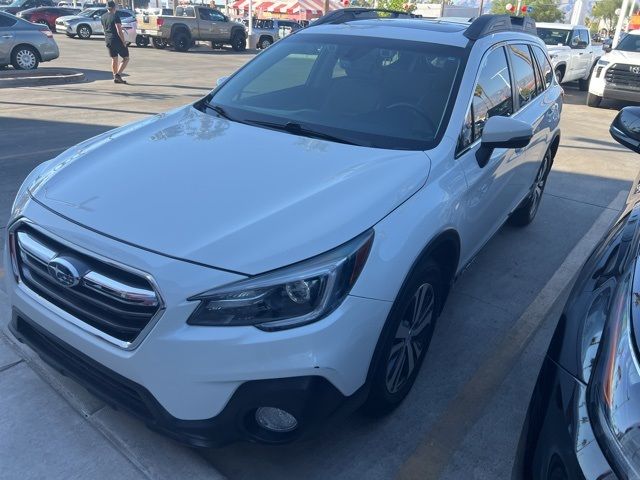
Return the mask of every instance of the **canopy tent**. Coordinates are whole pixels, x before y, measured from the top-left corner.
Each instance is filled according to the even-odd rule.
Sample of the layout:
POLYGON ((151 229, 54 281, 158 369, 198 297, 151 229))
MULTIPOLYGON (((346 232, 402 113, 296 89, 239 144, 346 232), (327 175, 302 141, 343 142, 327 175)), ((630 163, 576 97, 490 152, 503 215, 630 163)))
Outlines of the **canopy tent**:
MULTIPOLYGON (((308 19, 317 18, 323 14, 324 0, 299 0, 277 1, 254 0, 252 7, 255 16, 270 18, 270 17, 279 18, 288 17, 296 19, 308 19)), ((249 0, 237 0, 230 5, 236 15, 243 16, 248 13, 249 0)), ((338 0, 329 0, 329 4, 330 10, 335 10, 344 7, 338 0)))

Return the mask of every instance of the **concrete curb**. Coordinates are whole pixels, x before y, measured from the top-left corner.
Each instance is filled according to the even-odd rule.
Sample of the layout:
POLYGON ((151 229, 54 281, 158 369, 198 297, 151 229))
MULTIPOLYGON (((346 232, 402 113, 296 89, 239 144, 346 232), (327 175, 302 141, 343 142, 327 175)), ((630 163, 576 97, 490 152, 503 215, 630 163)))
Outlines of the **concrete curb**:
POLYGON ((52 85, 74 83, 79 83, 85 81, 85 75, 81 72, 69 69, 59 69, 41 69, 30 71, 19 71, 14 70, 0 71, 0 88, 10 88, 32 86, 52 85))
POLYGON ((8 330, 8 298, 0 288, 0 341, 6 341, 26 364, 30 368, 59 394, 95 428, 140 471, 142 475, 150 479, 206 479, 221 480, 226 478, 218 472, 194 450, 179 444, 150 430, 135 418, 115 410, 101 402, 73 380, 63 376, 43 362, 37 354, 24 345, 16 341, 8 330))

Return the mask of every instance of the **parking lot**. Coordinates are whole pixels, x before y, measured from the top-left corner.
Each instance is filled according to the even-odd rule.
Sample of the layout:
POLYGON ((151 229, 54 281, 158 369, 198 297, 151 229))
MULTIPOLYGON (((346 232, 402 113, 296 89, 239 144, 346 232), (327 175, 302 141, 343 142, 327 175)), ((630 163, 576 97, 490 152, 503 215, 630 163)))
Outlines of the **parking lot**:
MULTIPOLYGON (((623 207, 628 190, 640 167, 640 159, 614 142, 607 132, 618 106, 609 103, 598 110, 585 106, 585 93, 568 85, 562 117, 562 140, 537 219, 526 229, 503 228, 455 285, 414 388, 400 408, 387 418, 373 421, 358 413, 327 426, 318 436, 291 445, 272 447, 242 443, 215 450, 198 450, 196 456, 230 479, 272 478, 343 479, 429 478, 456 479, 500 479, 509 477, 524 415, 541 360, 572 281, 587 255, 623 207)), ((112 128, 194 101, 213 87, 217 78, 231 73, 254 55, 204 47, 185 53, 131 47, 128 85, 113 85, 106 50, 101 38, 82 41, 55 35, 61 50, 60 59, 42 67, 68 67, 85 72, 85 83, 56 86, 0 89, 0 247, 12 200, 22 180, 32 168, 78 142, 112 128)), ((172 477, 165 471, 143 468, 148 458, 135 458, 136 448, 111 439, 116 448, 134 463, 141 477, 172 477)), ((0 420, 0 436, 29 445, 28 432, 8 431, 10 423, 0 420)), ((27 470, 34 457, 27 451, 10 459, 19 468, 27 470)), ((146 429, 141 423, 131 420, 130 431, 146 429)), ((7 322, 6 305, 0 305, 0 321, 7 322)), ((165 442, 157 436, 145 433, 148 442, 165 442)), ((0 263, 0 280, 6 272, 0 263)), ((183 449, 170 442, 168 448, 183 449)))

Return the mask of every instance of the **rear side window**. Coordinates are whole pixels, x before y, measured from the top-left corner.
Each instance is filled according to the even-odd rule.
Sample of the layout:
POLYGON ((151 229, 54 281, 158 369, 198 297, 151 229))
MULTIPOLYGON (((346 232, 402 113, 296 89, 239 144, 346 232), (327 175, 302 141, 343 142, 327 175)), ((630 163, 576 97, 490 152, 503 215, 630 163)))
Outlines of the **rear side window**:
POLYGON ((580 41, 585 43, 587 46, 589 43, 589 33, 588 31, 584 29, 580 29, 579 31, 579 35, 580 41))
POLYGON ((509 52, 514 78, 518 101, 520 108, 528 104, 536 95, 536 82, 534 68, 534 64, 528 49, 527 45, 508 45, 507 49, 509 52))
POLYGON ((0 14, 0 28, 13 26, 17 21, 18 20, 14 18, 12 19, 11 17, 0 14))
POLYGON ((540 47, 536 46, 532 46, 532 48, 542 75, 542 79, 544 83, 544 89, 548 88, 551 84, 553 80, 553 71, 550 63, 546 55, 540 47))
POLYGON ((459 151, 465 148, 480 138, 486 121, 493 116, 510 116, 513 112, 513 98, 508 65, 503 46, 488 53, 483 62, 473 94, 473 100, 465 119, 458 146, 459 151))

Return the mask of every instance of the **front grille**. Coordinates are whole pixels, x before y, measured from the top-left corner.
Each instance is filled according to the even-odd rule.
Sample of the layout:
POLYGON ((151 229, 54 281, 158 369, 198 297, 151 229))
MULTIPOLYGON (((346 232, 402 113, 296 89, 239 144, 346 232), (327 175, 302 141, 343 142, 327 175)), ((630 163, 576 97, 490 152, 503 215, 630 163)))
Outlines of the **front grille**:
POLYGON ((71 248, 26 225, 21 225, 11 233, 10 241, 15 249, 15 259, 19 276, 23 283, 31 290, 77 319, 122 342, 129 346, 162 308, 160 298, 148 279, 141 275, 123 269, 71 248))
POLYGON ((134 414, 145 419, 151 419, 152 415, 145 402, 131 381, 107 369, 79 352, 75 351, 58 340, 53 338, 39 327, 17 316, 14 324, 15 332, 20 339, 28 344, 49 363, 55 368, 74 378, 95 394, 113 406, 122 406, 134 414))
POLYGON ((618 88, 635 90, 640 88, 640 66, 636 65, 622 64, 613 64, 607 71, 605 75, 605 79, 607 83, 618 88))

